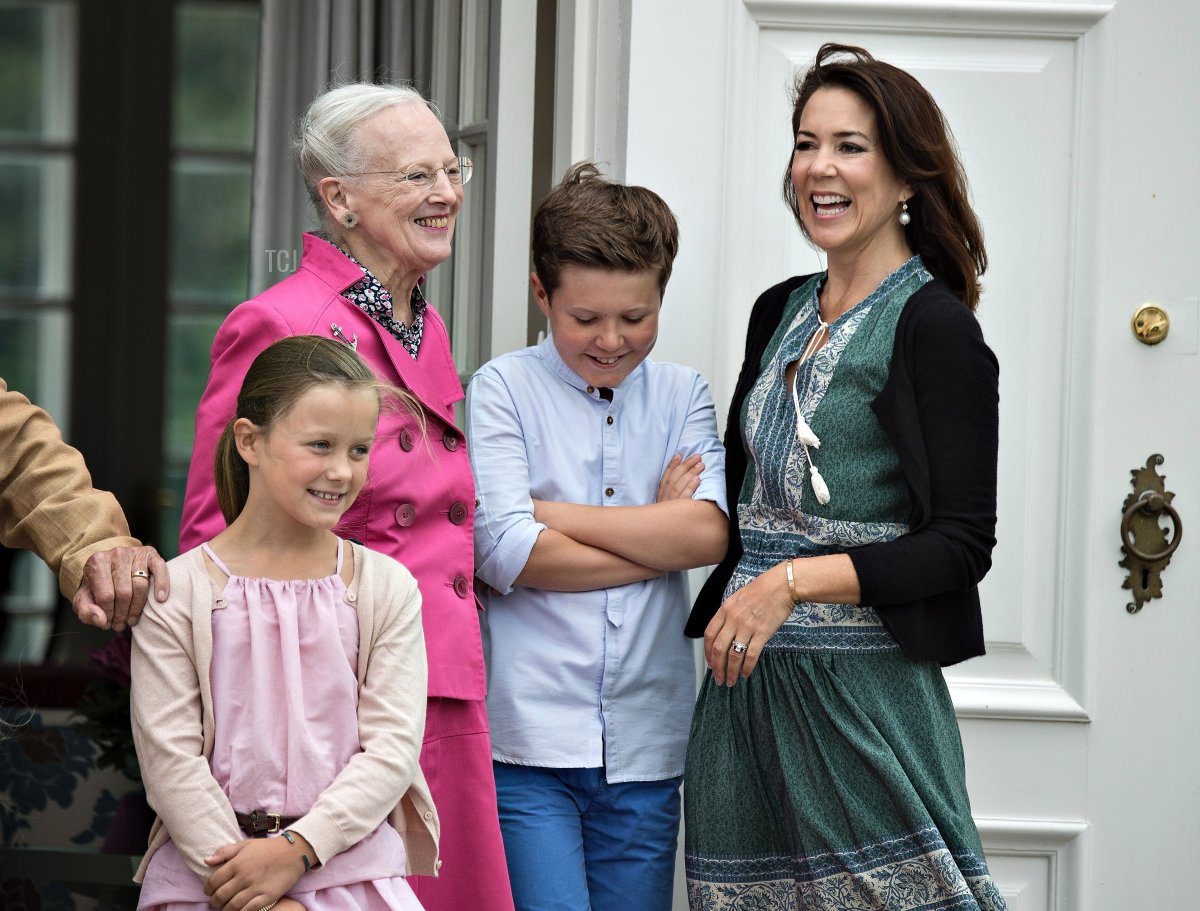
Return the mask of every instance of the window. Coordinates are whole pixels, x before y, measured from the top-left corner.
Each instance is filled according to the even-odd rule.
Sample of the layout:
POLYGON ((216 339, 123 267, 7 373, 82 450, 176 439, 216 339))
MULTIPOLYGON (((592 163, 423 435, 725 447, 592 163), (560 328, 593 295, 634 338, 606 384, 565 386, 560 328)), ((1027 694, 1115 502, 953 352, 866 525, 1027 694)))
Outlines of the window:
MULTIPOLYGON (((257 2, 185 0, 148 5, 140 0, 24 0, 0 0, 0 270, 0 377, 50 412, 73 445, 82 450, 97 486, 114 491, 125 510, 134 534, 171 556, 176 549, 179 502, 190 451, 195 405, 205 383, 211 339, 223 315, 246 296, 251 160, 260 9, 257 2)), ((0 664, 22 666, 22 681, 31 702, 70 704, 68 674, 46 674, 51 691, 32 693, 38 664, 83 666, 87 651, 107 635, 78 625, 57 594, 57 581, 32 554, 0 550, 0 664)))
POLYGON ((192 448, 196 408, 208 376, 210 346, 218 326, 230 310, 248 296, 251 170, 253 151, 259 15, 257 6, 243 3, 185 2, 176 11, 171 137, 170 256, 163 435, 163 488, 161 522, 157 539, 164 554, 176 554, 183 496, 192 448))
MULTIPOLYGON (((0 374, 12 389, 18 390, 55 415, 65 432, 68 428, 69 368, 73 186, 74 182, 76 11, 74 2, 24 2, 0 4, 0 212, 5 213, 0 223, 0 374)), ((0 592, 9 591, 2 603, 9 622, 0 617, 0 663, 40 660, 49 647, 58 584, 51 573, 29 553, 9 554, 0 559, 0 592), (3 585, 5 570, 11 573, 9 585, 3 585)))
POLYGON ((486 348, 490 322, 490 265, 488 235, 495 230, 491 202, 493 198, 491 155, 494 133, 493 121, 495 76, 492 37, 498 5, 488 0, 457 0, 436 5, 434 12, 434 68, 430 93, 439 107, 452 145, 461 155, 471 158, 475 168, 456 227, 453 256, 430 275, 430 294, 448 323, 455 362, 464 381, 490 356, 486 348))

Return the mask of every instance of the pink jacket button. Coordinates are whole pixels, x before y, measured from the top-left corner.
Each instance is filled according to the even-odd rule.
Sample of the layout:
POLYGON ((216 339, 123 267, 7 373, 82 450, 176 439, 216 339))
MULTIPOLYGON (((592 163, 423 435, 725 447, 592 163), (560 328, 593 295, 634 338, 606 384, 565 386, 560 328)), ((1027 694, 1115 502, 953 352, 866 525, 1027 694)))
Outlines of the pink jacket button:
POLYGON ((408 527, 414 524, 416 516, 416 511, 414 506, 410 504, 403 504, 395 510, 395 518, 398 525, 402 527, 408 527))
POLYGON ((403 451, 408 452, 412 450, 414 445, 413 435, 410 430, 404 429, 400 431, 398 438, 399 446, 403 451))
POLYGON ((459 574, 454 578, 453 586, 456 594, 461 598, 467 598, 470 592, 470 587, 468 581, 464 575, 459 574))
POLYGON ((467 517, 467 510, 465 506, 462 502, 456 502, 450 507, 449 514, 449 520, 456 525, 462 525, 467 517))
POLYGON ((448 451, 455 451, 458 447, 460 442, 457 436, 450 431, 446 431, 443 435, 442 440, 443 444, 448 451))

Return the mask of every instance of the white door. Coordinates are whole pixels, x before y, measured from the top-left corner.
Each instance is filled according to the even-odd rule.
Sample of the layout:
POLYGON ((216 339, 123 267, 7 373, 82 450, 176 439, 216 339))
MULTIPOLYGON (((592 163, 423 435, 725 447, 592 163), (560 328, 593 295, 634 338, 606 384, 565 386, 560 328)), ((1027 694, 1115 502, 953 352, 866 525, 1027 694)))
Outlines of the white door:
POLYGON ((1197 334, 1200 263, 1200 70, 1193 60, 1200 29, 1198 6, 1179 0, 1092 2, 1012 0, 630 0, 609 4, 578 0, 576 45, 583 9, 607 32, 591 39, 597 102, 584 115, 595 134, 569 157, 604 149, 614 172, 660 191, 680 216, 683 248, 667 293, 657 356, 694 365, 710 377, 720 408, 727 405, 740 360, 748 310, 757 292, 782 278, 817 267, 778 196, 791 142, 786 85, 824 40, 859 44, 914 73, 938 97, 956 133, 987 235, 991 263, 979 318, 1001 361, 1002 422, 999 544, 984 592, 989 655, 948 672, 965 739, 973 804, 994 875, 1013 910, 1106 911, 1194 906, 1188 879, 1200 839, 1200 736, 1193 704, 1200 677, 1190 653, 1200 642, 1200 486, 1197 334), (1128 614, 1118 530, 1131 472, 1155 452, 1164 455, 1163 472, 1188 531, 1163 578, 1164 597, 1128 614), (1135 307, 1149 300, 1163 304, 1173 322, 1168 341, 1151 349, 1134 340, 1129 324, 1135 307))

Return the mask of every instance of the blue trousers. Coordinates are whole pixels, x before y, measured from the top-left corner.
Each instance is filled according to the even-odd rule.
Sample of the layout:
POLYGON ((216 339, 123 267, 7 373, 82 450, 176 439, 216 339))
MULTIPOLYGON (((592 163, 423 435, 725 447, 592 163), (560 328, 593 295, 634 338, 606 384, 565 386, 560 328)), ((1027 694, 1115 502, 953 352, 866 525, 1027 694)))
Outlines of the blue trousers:
POLYGON ((501 832, 517 911, 670 911, 680 816, 680 778, 656 781, 607 784, 603 768, 546 768, 498 763, 494 764, 501 832))

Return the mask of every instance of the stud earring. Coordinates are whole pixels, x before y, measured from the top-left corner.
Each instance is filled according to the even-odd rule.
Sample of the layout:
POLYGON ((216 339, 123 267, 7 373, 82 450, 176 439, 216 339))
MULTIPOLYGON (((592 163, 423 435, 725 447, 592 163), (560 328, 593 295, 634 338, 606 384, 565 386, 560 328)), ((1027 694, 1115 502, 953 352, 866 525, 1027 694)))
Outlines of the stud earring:
POLYGON ((909 225, 911 221, 911 217, 908 211, 907 202, 902 202, 902 210, 898 218, 900 224, 903 226, 909 225))
POLYGON ((359 220, 357 215, 352 212, 347 212, 342 218, 342 222, 345 227, 349 229, 353 229, 357 225, 359 220))

